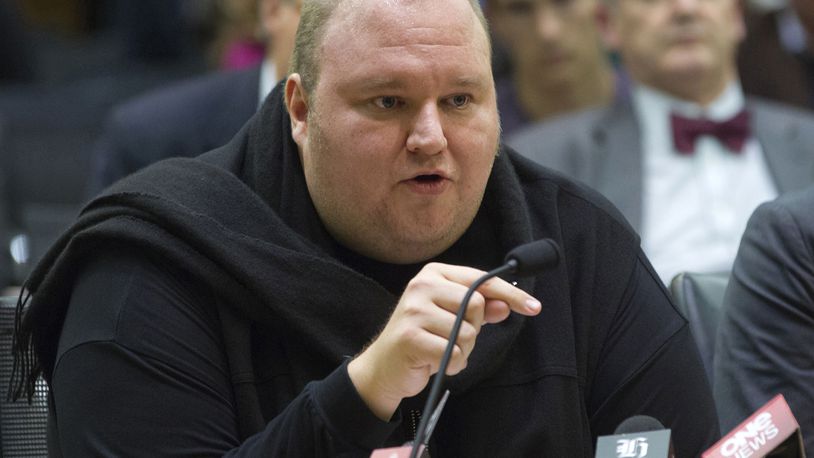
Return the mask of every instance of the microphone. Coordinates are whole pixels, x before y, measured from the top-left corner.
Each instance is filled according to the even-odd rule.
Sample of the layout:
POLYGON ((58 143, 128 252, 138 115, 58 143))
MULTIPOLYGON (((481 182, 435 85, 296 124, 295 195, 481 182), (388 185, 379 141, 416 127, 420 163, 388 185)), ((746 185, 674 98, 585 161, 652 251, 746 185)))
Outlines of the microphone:
POLYGON ((635 433, 636 432, 645 432, 665 429, 661 422, 653 417, 645 415, 636 415, 626 419, 621 423, 619 425, 614 432, 614 435, 635 433))
POLYGON ((644 415, 636 415, 625 420, 619 425, 611 436, 598 437, 595 458, 638 458, 642 457, 655 458, 674 458, 674 453, 671 440, 671 430, 666 428, 655 418, 644 415))
POLYGON ((489 279, 504 273, 513 274, 517 276, 527 276, 555 266, 559 263, 560 251, 555 241, 546 238, 521 245, 511 250, 504 259, 503 265, 485 274, 474 282, 468 289, 462 301, 456 316, 445 351, 438 370, 433 379, 433 383, 426 401, 410 454, 410 458, 417 458, 418 454, 425 448, 429 441, 427 433, 428 425, 432 412, 439 398, 446 371, 470 300, 476 289, 489 279))
POLYGON ((757 458, 767 456, 775 458, 805 458, 803 441, 799 426, 782 394, 778 394, 710 448, 702 454, 702 458, 757 458))
POLYGON ((560 255, 558 246, 551 238, 542 239, 519 246, 510 251, 504 259, 504 265, 508 265, 513 266, 513 270, 509 271, 509 273, 521 276, 530 275, 542 270, 554 267, 558 264, 560 255))

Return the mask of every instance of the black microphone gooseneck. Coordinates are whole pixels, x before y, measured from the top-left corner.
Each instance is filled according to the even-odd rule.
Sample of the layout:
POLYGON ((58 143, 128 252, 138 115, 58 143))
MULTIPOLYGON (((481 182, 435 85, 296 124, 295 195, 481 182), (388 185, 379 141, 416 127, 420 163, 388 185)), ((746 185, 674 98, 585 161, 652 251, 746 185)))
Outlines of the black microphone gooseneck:
POLYGON ((544 269, 556 266, 560 258, 558 245, 552 240, 547 238, 525 244, 515 248, 506 255, 503 265, 486 273, 472 284, 467 291, 462 301, 456 316, 445 351, 441 360, 438 372, 434 376, 433 383, 423 410, 421 418, 412 447, 410 458, 417 458, 422 445, 425 440, 426 429, 432 410, 436 404, 440 395, 447 368, 471 297, 482 284, 494 277, 504 273, 509 273, 521 276, 529 275, 544 269))

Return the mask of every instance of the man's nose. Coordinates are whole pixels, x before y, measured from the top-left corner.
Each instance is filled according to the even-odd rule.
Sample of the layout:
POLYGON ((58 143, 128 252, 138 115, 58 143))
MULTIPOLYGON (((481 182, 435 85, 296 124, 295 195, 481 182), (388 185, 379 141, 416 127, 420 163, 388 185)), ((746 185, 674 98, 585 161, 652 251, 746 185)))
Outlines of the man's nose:
POLYGON ((673 8, 678 12, 684 14, 690 13, 696 10, 699 4, 699 0, 673 0, 673 8))
POLYGON ((563 27, 562 20, 560 16, 561 13, 555 10, 555 8, 545 5, 538 5, 535 11, 536 25, 538 37, 547 42, 558 40, 562 32, 563 27))
POLYGON ((419 154, 432 155, 442 152, 447 147, 447 141, 444 133, 438 106, 434 103, 426 103, 419 111, 416 116, 411 129, 408 135, 406 147, 408 151, 419 154))

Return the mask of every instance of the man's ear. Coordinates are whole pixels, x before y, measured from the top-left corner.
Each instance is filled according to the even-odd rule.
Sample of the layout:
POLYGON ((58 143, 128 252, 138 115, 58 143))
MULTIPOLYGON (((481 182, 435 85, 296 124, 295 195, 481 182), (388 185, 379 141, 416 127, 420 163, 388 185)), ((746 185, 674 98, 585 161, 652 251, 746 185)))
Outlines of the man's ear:
POLYGON ((301 148, 304 144, 307 137, 308 115, 309 107, 306 93, 302 83, 301 75, 294 73, 289 76, 285 85, 285 104, 290 116, 291 122, 292 137, 301 148))
MULTIPOLYGON (((607 1, 600 0, 595 11, 595 17, 596 25, 605 47, 609 50, 619 52, 620 42, 614 15, 618 12, 612 11, 613 8, 619 8, 621 5, 609 5, 607 1)), ((610 0, 618 2, 620 0, 610 0)))

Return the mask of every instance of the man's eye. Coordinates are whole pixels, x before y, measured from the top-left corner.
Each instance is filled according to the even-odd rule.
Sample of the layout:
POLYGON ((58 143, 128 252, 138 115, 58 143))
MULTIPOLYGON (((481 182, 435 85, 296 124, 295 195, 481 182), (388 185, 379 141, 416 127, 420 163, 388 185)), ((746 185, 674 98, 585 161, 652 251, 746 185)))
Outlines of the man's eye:
POLYGON ((392 109, 397 107, 399 103, 398 98, 393 96, 385 96, 383 97, 379 97, 374 100, 375 105, 380 108, 385 109, 392 109))
POLYGON ((464 108, 469 104, 471 100, 470 96, 466 95, 456 95, 449 98, 449 102, 453 107, 458 108, 464 108))

